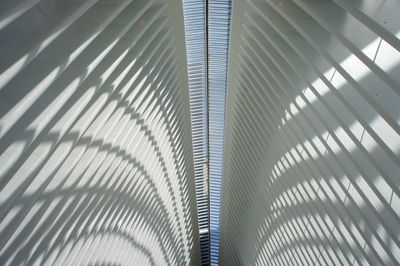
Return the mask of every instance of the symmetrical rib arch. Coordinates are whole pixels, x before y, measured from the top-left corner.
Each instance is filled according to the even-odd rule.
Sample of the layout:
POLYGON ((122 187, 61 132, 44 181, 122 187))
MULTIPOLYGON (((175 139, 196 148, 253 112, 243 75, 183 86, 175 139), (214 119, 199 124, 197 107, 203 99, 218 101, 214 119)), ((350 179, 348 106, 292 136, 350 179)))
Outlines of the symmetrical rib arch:
POLYGON ((1 49, 0 75, 0 265, 60 264, 81 265, 107 264, 130 265, 186 265, 199 263, 199 252, 189 102, 182 4, 175 1, 148 0, 56 1, 1 1, 0 6, 1 49))
POLYGON ((170 0, 97 0, 78 1, 64 0, 3 0, 0 6, 0 264, 81 265, 109 264, 128 265, 196 265, 201 263, 199 230, 206 241, 201 242, 202 264, 248 265, 400 265, 400 88, 400 5, 398 0, 379 1, 239 0, 234 2, 232 20, 230 0, 186 1, 186 45, 182 2, 170 0), (198 217, 196 211, 196 184, 197 189, 198 217), (208 21, 206 25, 206 2, 208 10, 208 21), (207 181, 209 171, 209 200, 207 181))
POLYGON ((392 265, 400 263, 400 212, 399 205, 400 139, 399 135, 400 93, 400 20, 395 10, 399 10, 399 1, 362 1, 249 0, 234 2, 233 8, 229 62, 222 207, 220 260, 223 265, 392 265))

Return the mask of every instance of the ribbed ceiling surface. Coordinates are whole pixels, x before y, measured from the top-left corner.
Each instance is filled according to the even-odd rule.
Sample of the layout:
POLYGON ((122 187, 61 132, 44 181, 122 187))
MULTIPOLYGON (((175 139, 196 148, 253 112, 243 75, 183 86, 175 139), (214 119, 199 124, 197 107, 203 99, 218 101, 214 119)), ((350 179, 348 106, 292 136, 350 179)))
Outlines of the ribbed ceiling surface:
POLYGON ((233 2, 226 0, 187 0, 183 2, 172 0, 2 0, 0 4, 0 265, 209 265, 400 265, 400 5, 399 0, 238 0, 233 2))
POLYGON ((220 262, 224 265, 397 265, 400 261, 400 157, 399 117, 400 111, 400 33, 399 1, 365 1, 247 0, 234 2, 233 7, 228 79, 226 132, 222 202, 220 262))
POLYGON ((75 1, 67 0, 20 1, 6 0, 0 2, 0 189, 0 265, 187 265, 200 263, 190 120, 189 92, 188 88, 182 4, 176 1, 128 0, 75 1))

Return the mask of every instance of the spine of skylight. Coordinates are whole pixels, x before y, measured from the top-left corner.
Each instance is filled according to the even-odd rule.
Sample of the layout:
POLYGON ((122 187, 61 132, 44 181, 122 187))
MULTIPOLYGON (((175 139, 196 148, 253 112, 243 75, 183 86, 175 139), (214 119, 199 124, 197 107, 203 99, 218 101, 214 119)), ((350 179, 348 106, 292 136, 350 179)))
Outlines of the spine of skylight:
POLYGON ((210 249, 211 265, 218 265, 219 255, 220 228, 221 184, 223 164, 223 148, 225 120, 225 104, 227 80, 227 74, 228 52, 231 5, 231 0, 209 0, 208 5, 208 77, 209 109, 209 144, 210 196, 210 249))
POLYGON ((206 0, 184 0, 184 11, 188 74, 190 95, 192 124, 193 148, 195 175, 197 206, 199 223, 200 243, 202 265, 209 265, 209 211, 208 206, 209 202, 208 179, 208 139, 207 78, 207 57, 206 24, 206 0))

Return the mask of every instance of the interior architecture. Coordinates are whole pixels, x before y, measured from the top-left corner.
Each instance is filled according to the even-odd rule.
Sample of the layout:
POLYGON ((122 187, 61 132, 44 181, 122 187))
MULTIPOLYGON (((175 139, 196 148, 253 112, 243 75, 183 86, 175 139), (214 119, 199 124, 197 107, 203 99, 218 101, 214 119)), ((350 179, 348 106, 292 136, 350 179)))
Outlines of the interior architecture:
POLYGON ((0 265, 233 265, 400 265, 400 0, 0 0, 0 265))

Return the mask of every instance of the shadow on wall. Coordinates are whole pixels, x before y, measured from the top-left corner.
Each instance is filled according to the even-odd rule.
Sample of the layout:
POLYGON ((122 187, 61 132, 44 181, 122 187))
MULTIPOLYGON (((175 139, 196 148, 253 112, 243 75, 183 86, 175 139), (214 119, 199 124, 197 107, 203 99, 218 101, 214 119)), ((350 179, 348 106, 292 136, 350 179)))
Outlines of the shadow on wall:
POLYGON ((333 265, 398 264, 400 260, 399 174, 400 168, 399 90, 400 56, 397 38, 400 22, 393 17, 390 34, 388 28, 375 32, 380 19, 378 11, 375 19, 362 17, 362 24, 357 20, 360 10, 345 10, 347 3, 293 1, 248 1, 248 6, 236 12, 243 14, 244 21, 236 35, 241 37, 236 46, 232 76, 230 110, 224 178, 221 253, 222 265, 333 265), (336 14, 343 20, 334 20, 336 14), (231 256, 234 249, 236 256, 231 256))
POLYGON ((194 175, 191 166, 182 164, 191 160, 191 140, 187 112, 190 100, 180 91, 186 87, 181 76, 187 70, 182 71, 177 61, 170 21, 166 13, 168 4, 142 0, 138 1, 42 1, 34 6, 31 1, 0 4, 12 11, 2 13, 1 51, 0 102, 1 119, 0 124, 0 264, 124 264, 153 265, 172 264, 179 265, 188 264, 193 260, 195 231, 193 211, 194 188, 187 178, 194 175))

